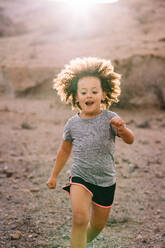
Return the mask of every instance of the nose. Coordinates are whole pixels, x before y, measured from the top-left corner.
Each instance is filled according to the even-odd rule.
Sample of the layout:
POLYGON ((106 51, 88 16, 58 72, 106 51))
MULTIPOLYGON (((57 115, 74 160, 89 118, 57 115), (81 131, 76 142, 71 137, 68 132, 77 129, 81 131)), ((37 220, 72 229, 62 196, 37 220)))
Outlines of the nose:
POLYGON ((92 93, 91 92, 87 92, 87 98, 88 98, 92 97, 92 93))

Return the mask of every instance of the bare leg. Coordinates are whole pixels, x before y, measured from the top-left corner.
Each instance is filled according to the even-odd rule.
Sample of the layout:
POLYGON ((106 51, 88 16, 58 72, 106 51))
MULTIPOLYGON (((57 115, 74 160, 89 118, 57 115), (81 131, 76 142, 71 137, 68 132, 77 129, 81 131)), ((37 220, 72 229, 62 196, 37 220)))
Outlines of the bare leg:
POLYGON ((103 208, 96 205, 92 204, 92 212, 90 222, 88 226, 87 235, 87 242, 91 242, 102 230, 105 226, 110 212, 111 208, 103 208))
POLYGON ((87 190, 82 187, 78 185, 71 185, 71 194, 72 214, 72 222, 71 241, 71 247, 74 248, 84 248, 86 247, 87 237, 87 229, 90 215, 90 211, 91 201, 92 196, 87 190))

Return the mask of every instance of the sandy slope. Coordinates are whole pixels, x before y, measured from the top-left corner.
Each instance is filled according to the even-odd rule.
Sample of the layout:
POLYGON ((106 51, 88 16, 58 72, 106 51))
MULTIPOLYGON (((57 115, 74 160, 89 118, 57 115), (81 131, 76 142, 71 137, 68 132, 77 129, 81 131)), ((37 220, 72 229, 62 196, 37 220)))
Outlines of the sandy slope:
POLYGON ((105 58, 116 59, 126 58, 136 54, 146 55, 147 54, 153 54, 161 56, 165 56, 165 44, 164 42, 165 36, 163 32, 165 19, 164 13, 165 9, 165 4, 163 0, 152 0, 148 2, 140 0, 133 1, 129 0, 121 0, 117 3, 94 6, 85 14, 81 11, 77 13, 67 5, 55 4, 55 1, 49 1, 41 0, 36 2, 32 1, 12 1, 1 1, 0 5, 1 9, 1 18, 4 15, 11 19, 11 23, 6 22, 2 18, 0 26, 0 30, 5 30, 3 36, 0 40, 0 64, 10 66, 18 65, 39 66, 43 65, 48 66, 61 67, 72 58, 79 56, 100 56, 105 58))

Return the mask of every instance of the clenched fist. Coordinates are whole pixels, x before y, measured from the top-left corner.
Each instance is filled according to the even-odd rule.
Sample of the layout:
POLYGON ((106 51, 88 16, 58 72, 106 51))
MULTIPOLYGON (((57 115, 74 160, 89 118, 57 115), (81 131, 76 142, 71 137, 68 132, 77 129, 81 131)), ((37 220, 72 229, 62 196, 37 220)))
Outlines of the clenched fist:
POLYGON ((124 122, 121 118, 117 117, 114 117, 116 118, 112 118, 110 121, 110 125, 111 123, 112 127, 116 128, 119 133, 123 131, 125 128, 124 122))
POLYGON ((55 189, 56 187, 56 178, 54 177, 50 177, 47 182, 48 183, 46 183, 49 189, 55 189))
POLYGON ((131 130, 126 127, 123 120, 120 118, 118 117, 114 117, 116 118, 112 118, 109 122, 117 131, 118 136, 120 136, 123 140, 124 142, 128 144, 132 144, 134 141, 134 136, 131 130))

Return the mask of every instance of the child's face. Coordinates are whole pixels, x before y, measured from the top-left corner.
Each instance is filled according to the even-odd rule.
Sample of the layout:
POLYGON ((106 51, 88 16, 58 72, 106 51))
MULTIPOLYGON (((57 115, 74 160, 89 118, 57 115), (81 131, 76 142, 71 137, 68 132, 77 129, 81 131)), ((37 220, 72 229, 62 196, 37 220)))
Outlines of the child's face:
POLYGON ((78 84, 77 95, 76 99, 79 103, 81 107, 82 111, 83 114, 87 116, 94 116, 100 113, 100 108, 101 100, 103 100, 104 96, 104 94, 101 87, 101 82, 99 78, 92 76, 87 76, 80 79, 79 78, 78 84))

